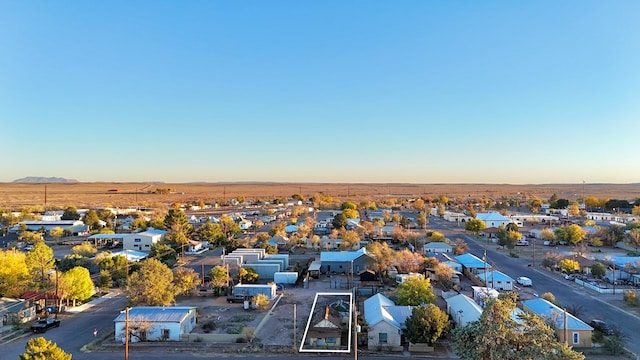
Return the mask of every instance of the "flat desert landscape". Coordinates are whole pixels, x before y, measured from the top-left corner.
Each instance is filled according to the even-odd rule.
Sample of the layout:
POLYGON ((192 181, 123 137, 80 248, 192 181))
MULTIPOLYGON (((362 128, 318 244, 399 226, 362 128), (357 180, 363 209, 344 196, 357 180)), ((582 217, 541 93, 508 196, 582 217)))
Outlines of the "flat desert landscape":
POLYGON ((206 203, 221 202, 238 197, 261 200, 290 197, 294 194, 300 194, 307 198, 322 193, 338 200, 358 200, 382 198, 401 198, 412 197, 433 198, 445 195, 451 199, 470 198, 481 199, 485 198, 494 199, 519 197, 528 199, 534 196, 544 200, 555 194, 560 198, 575 200, 583 196, 601 198, 634 200, 640 197, 640 184, 559 184, 521 185, 499 184, 421 184, 325 183, 147 183, 77 182, 69 183, 0 183, 0 208, 16 210, 27 206, 44 206, 48 208, 62 208, 69 205, 80 207, 91 207, 110 206, 115 207, 138 206, 150 206, 161 204, 197 202, 201 200, 206 203))

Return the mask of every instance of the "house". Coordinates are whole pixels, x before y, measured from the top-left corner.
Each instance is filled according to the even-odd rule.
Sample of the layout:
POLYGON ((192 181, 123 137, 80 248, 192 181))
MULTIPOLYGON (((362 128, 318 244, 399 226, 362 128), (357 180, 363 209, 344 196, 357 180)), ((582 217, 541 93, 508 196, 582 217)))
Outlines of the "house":
POLYGON ((486 270, 487 271, 491 270, 491 265, 485 261, 469 253, 467 253, 454 257, 455 261, 461 264, 462 268, 462 272, 468 277, 475 275, 486 270))
POLYGON ((424 251, 425 255, 430 256, 432 256, 436 254, 445 253, 452 253, 453 249, 453 248, 450 244, 443 242, 430 242, 424 245, 424 251))
POLYGON ((522 301, 522 305, 524 310, 537 315, 546 321, 554 328, 559 341, 564 342, 567 338, 569 346, 578 347, 592 347, 592 336, 593 328, 581 320, 550 302, 541 298, 534 298, 534 299, 522 301))
POLYGON ((15 299, 2 297, 0 300, 0 319, 2 319, 1 326, 4 326, 14 324, 25 323, 36 318, 37 311, 36 302, 23 299, 15 299))
POLYGON ((61 220, 55 221, 33 220, 29 220, 27 221, 21 221, 20 223, 9 228, 9 233, 17 233, 22 225, 26 226, 26 230, 35 232, 44 229, 46 233, 50 233, 51 230, 59 227, 75 236, 82 234, 86 234, 89 227, 79 220, 61 220))
POLYGON ((122 312, 114 319, 115 333, 115 340, 124 342, 125 338, 127 321, 130 334, 130 342, 143 341, 180 341, 181 334, 188 334, 195 328, 196 322, 196 307, 134 307, 128 310, 128 321, 126 313, 122 312))
POLYGON ((364 317, 367 324, 368 330, 367 334, 369 350, 377 350, 381 348, 389 349, 397 351, 402 351, 402 331, 406 328, 405 323, 406 319, 411 315, 413 306, 398 306, 388 298, 379 293, 364 301, 364 317))
POLYGON ((311 324, 308 331, 307 337, 309 345, 320 347, 337 348, 341 346, 342 341, 342 318, 339 312, 335 309, 328 305, 326 305, 324 309, 321 311, 316 312, 311 320, 311 324))
POLYGON ((482 307, 476 303, 476 301, 463 294, 459 294, 445 299, 447 306, 446 312, 448 313, 451 319, 456 325, 456 327, 463 327, 470 323, 479 319, 483 311, 482 307))
POLYGON ((364 247, 356 251, 344 251, 336 252, 324 251, 320 253, 321 271, 323 273, 329 273, 333 272, 340 273, 357 273, 367 268, 367 261, 370 259, 364 247))
POLYGON ((508 217, 504 216, 497 212, 491 212, 487 213, 477 213, 476 220, 482 220, 485 224, 487 228, 497 228, 501 226, 501 225, 505 227, 513 221, 508 217))
POLYGON ((509 291, 513 290, 514 279, 507 275, 497 270, 493 270, 491 271, 481 272, 477 274, 477 277, 484 283, 486 287, 492 288, 498 290, 509 291))
POLYGON ((133 250, 147 252, 151 251, 151 245, 155 244, 159 242, 163 241, 167 231, 150 228, 146 231, 144 231, 139 233, 129 234, 123 238, 123 250, 133 250))
POLYGON ((472 286, 473 294, 473 298, 475 302, 479 305, 484 308, 489 301, 495 299, 499 296, 499 292, 493 288, 476 286, 472 286))

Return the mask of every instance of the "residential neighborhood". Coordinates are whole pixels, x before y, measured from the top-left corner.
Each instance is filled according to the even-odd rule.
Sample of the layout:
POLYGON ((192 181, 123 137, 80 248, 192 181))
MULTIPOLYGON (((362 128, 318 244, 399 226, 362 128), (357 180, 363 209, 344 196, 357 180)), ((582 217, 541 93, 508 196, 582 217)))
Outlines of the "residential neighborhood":
POLYGON ((639 254, 634 254, 637 210, 611 218, 600 215, 598 221, 585 209, 568 219, 549 208, 546 218, 503 210, 460 216, 445 215, 459 210, 460 204, 440 202, 431 198, 432 210, 424 199, 404 199, 400 206, 362 209, 348 200, 336 204, 334 210, 319 209, 313 202, 292 202, 288 205, 251 204, 251 212, 241 210, 242 202, 227 210, 213 205, 214 215, 197 215, 187 206, 170 208, 161 219, 154 220, 153 210, 75 209, 30 215, 47 218, 46 224, 37 220, 20 221, 18 213, 4 211, 3 261, 24 261, 42 253, 51 257, 44 272, 32 268, 38 288, 4 274, 5 283, 14 285, 2 288, 2 338, 5 345, 21 337, 21 332, 38 319, 54 318, 64 329, 66 322, 86 316, 92 302, 120 298, 126 301, 125 308, 113 308, 111 326, 103 324, 101 340, 91 344, 95 351, 120 351, 123 342, 134 352, 141 345, 168 342, 191 344, 187 348, 208 344, 219 349, 257 343, 269 350, 295 347, 304 352, 353 352, 356 347, 361 354, 429 353, 455 357, 461 350, 455 341, 471 323, 482 323, 484 313, 501 301, 513 301, 508 320, 529 325, 527 314, 532 314, 550 329, 549 336, 582 354, 630 351, 635 345, 625 340, 632 336, 619 317, 607 318, 571 299, 574 292, 587 293, 613 309, 630 313, 626 320, 635 323, 635 296, 640 280, 636 271, 639 254), (427 334, 416 334, 414 325, 420 312, 444 320, 427 334), (89 289, 75 296, 66 278, 89 282, 89 289), (608 322, 617 331, 603 334, 588 324, 593 320, 608 322), (261 214, 280 214, 268 223, 257 220, 247 230, 240 227, 261 214), (620 349, 612 348, 611 339, 620 339, 620 349), (317 234, 319 222, 330 232, 317 234), (517 245, 526 238, 528 245, 517 245), (61 220, 72 215, 76 220, 61 220))

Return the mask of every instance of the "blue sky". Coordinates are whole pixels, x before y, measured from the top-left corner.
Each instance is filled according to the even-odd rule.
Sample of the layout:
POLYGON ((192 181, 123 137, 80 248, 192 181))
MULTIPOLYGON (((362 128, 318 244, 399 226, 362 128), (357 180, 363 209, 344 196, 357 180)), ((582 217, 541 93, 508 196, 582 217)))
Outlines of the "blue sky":
POLYGON ((0 180, 5 182, 26 176, 57 176, 86 181, 157 181, 175 182, 212 181, 475 183, 522 183, 640 182, 640 26, 638 1, 191 1, 7 1, 0 1, 0 149, 3 153, 0 180))

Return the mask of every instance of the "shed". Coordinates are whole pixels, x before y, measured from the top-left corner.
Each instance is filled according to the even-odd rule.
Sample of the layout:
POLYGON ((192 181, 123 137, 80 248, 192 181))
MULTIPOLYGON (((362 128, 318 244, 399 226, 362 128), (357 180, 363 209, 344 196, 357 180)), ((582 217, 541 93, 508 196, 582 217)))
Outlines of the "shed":
MULTIPOLYGON (((134 307, 128 310, 128 325, 130 333, 130 337, 129 341, 133 342, 142 341, 180 341, 181 334, 188 334, 195 328, 196 322, 196 307, 134 307)), ((122 311, 114 320, 115 332, 115 341, 125 341, 127 315, 122 311)))

